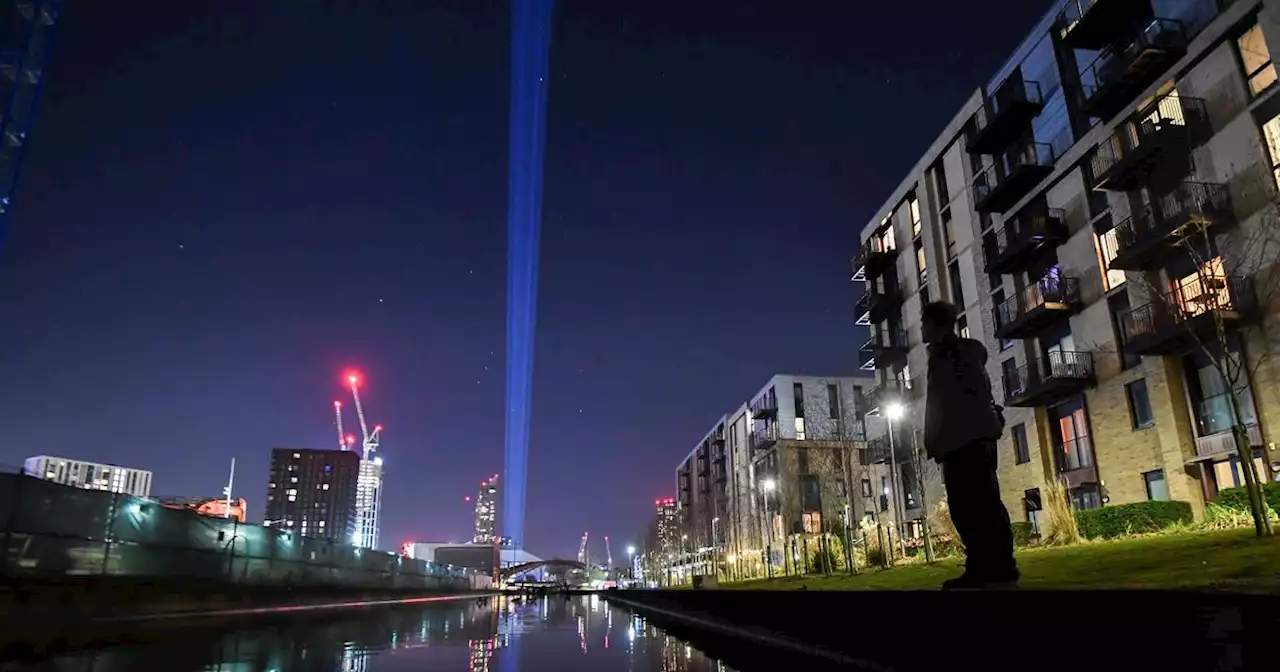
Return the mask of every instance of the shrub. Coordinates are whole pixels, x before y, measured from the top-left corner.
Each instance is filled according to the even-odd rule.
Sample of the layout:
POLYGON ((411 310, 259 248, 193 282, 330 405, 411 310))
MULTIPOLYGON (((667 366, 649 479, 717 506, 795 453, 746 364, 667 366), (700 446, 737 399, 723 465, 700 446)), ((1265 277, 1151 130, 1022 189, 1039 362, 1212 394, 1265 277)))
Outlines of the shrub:
POLYGON ((1011 524, 1015 546, 1020 547, 1025 547, 1031 545, 1036 537, 1038 536, 1030 522, 1024 522, 1016 521, 1011 524))
POLYGON ((1124 536, 1128 534, 1155 532, 1174 524, 1189 523, 1192 519, 1191 506, 1188 502, 1170 501, 1147 501, 1082 511, 1078 511, 1075 515, 1080 532, 1086 538, 1108 538, 1124 536))
POLYGON ((1065 487, 1062 483, 1056 480, 1052 480, 1046 483, 1043 496, 1046 533, 1042 535, 1042 543, 1049 546, 1064 546, 1078 543, 1081 539, 1080 527, 1068 500, 1065 487))
MULTIPOLYGON (((1216 504, 1221 506, 1239 511, 1249 512, 1248 498, 1246 489, 1242 486, 1219 490, 1216 504)), ((1272 510, 1280 512, 1280 482, 1268 482, 1262 484, 1263 498, 1272 510)))

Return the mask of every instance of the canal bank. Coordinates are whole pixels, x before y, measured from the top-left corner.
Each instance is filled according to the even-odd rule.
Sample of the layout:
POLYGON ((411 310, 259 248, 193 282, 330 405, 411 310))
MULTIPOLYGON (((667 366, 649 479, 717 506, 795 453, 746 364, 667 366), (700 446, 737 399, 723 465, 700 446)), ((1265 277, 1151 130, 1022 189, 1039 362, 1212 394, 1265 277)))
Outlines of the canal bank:
POLYGON ((1275 642, 1280 635, 1280 598, 1269 596, 1147 591, 861 592, 684 590, 680 591, 609 591, 605 598, 667 628, 678 628, 689 637, 705 636, 724 644, 735 643, 828 665, 833 664, 865 669, 927 669, 975 663, 991 670, 1032 666, 1038 669, 1078 669, 1086 657, 1109 669, 1169 665, 1171 669, 1278 669, 1275 642))

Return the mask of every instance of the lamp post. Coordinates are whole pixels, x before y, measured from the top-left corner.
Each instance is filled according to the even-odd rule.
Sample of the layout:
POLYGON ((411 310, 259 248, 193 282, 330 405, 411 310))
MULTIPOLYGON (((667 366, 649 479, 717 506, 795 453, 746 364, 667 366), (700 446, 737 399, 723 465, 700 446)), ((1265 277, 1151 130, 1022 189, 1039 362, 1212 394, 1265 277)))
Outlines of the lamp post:
POLYGON ((765 495, 762 501, 762 522, 765 526, 766 546, 766 568, 768 578, 772 578, 772 561, 771 520, 764 520, 768 511, 768 496, 776 489, 777 485, 776 481, 771 478, 767 478, 761 481, 761 488, 765 495))
POLYGON ((712 558, 712 574, 719 577, 720 562, 719 545, 717 531, 717 525, 720 519, 717 515, 711 520, 712 544, 711 552, 712 558))
POLYGON ((885 414, 888 421, 888 431, 890 454, 891 476, 894 505, 894 514, 899 530, 900 553, 905 557, 905 541, 903 535, 905 512, 905 502, 901 501, 901 484, 899 478, 899 471, 897 463, 893 428, 894 422, 902 417, 905 410, 902 404, 896 402, 888 405, 885 410, 885 414))
POLYGON ((626 549, 628 556, 629 569, 632 581, 636 581, 635 559, 636 547, 633 545, 628 545, 626 549))
POLYGON ((689 560, 686 549, 686 542, 688 538, 687 534, 681 534, 680 556, 681 570, 680 574, 683 582, 683 576, 689 563, 689 560))

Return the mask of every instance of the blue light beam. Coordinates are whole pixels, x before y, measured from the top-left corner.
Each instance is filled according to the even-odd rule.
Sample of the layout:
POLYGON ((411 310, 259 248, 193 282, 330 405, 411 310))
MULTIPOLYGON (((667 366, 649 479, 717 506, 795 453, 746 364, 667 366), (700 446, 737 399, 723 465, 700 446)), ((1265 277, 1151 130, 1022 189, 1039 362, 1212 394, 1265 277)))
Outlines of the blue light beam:
POLYGON ((543 167, 547 95, 547 80, 553 0, 512 0, 511 33, 511 93, 509 127, 508 281, 506 410, 504 443, 505 465, 503 508, 503 525, 514 549, 523 549, 536 309, 543 167))

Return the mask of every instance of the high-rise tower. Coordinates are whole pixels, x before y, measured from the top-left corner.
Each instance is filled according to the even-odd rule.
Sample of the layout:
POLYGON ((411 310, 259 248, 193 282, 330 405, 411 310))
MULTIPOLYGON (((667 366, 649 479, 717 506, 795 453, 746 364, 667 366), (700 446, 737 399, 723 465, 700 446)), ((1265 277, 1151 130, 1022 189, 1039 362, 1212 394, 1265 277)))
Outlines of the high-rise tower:
POLYGON ((500 542, 496 533, 496 515, 498 474, 496 474, 481 483, 476 499, 475 512, 475 534, 473 538, 473 543, 491 544, 500 542))

